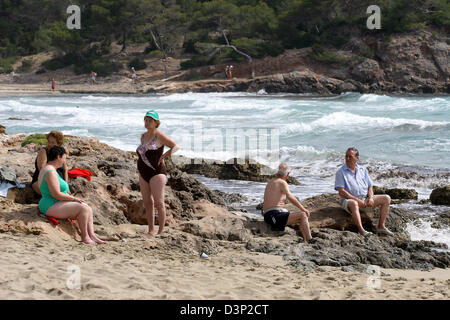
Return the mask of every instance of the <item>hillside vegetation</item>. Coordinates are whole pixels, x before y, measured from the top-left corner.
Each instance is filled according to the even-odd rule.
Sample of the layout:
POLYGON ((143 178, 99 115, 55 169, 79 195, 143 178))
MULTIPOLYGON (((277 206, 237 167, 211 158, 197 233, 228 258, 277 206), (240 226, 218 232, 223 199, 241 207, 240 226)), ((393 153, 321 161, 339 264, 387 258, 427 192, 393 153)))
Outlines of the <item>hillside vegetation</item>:
MULTIPOLYGON (((0 7, 0 73, 13 72, 13 65, 21 57, 48 51, 54 52, 54 56, 43 63, 39 72, 59 69, 73 64, 75 73, 79 74, 88 73, 93 70, 102 75, 109 75, 125 67, 134 66, 137 70, 146 68, 145 58, 184 58, 180 68, 187 69, 200 66, 242 61, 278 55, 289 49, 312 47, 312 57, 322 62, 336 62, 338 58, 327 49, 339 49, 347 44, 351 38, 372 35, 382 36, 389 43, 391 34, 430 27, 436 30, 447 30, 450 26, 450 3, 445 0, 380 0, 376 3, 381 9, 381 30, 369 30, 366 25, 367 9, 375 1, 325 0, 116 0, 16 0, 2 0, 0 7), (119 43, 125 53, 129 45, 143 45, 144 50, 125 65, 108 58, 113 43, 119 43), (68 17, 67 6, 77 4, 81 10, 81 29, 68 30, 66 23, 68 17)), ((30 70, 31 61, 24 60, 14 72, 26 72, 30 70)), ((369 50, 363 55, 370 58, 373 53, 369 50)))

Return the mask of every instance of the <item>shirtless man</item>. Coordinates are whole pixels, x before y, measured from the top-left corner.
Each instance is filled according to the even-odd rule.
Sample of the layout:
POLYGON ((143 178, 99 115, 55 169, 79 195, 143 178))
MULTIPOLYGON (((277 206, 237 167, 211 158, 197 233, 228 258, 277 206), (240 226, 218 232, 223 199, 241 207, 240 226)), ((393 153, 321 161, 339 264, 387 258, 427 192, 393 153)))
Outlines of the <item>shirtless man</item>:
POLYGON ((290 192, 288 184, 286 182, 289 176, 289 169, 287 164, 281 163, 279 167, 276 177, 269 181, 265 189, 264 198, 264 218, 265 222, 271 225, 275 229, 284 231, 286 225, 294 226, 299 225, 303 238, 306 243, 312 238, 311 236, 308 219, 310 216, 310 212, 304 208, 294 195, 290 192), (286 198, 294 205, 301 210, 290 213, 285 207, 284 209, 286 198))

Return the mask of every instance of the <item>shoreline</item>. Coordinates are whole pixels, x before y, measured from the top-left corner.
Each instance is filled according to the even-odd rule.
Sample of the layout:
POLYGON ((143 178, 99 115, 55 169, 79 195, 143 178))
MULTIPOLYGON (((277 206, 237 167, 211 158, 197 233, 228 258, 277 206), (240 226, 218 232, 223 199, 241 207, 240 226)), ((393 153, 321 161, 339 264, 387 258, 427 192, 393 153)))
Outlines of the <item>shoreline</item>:
MULTIPOLYGON (((429 93, 400 92, 382 91, 367 92, 355 91, 345 91, 337 93, 326 93, 308 92, 298 93, 288 91, 258 94, 260 90, 254 91, 237 90, 229 91, 214 90, 206 91, 198 90, 197 83, 205 83, 205 81, 191 82, 166 82, 167 86, 159 92, 156 90, 145 92, 145 87, 150 85, 148 83, 144 84, 137 83, 136 85, 125 84, 121 82, 90 84, 63 84, 57 85, 57 89, 53 93, 47 84, 38 84, 34 83, 22 84, 10 84, 0 83, 0 97, 5 96, 47 95, 84 94, 126 95, 135 95, 139 96, 150 95, 164 95, 188 93, 239 93, 252 94, 260 96, 274 97, 283 95, 295 97, 315 98, 338 97, 345 94, 366 94, 383 95, 401 97, 448 97, 450 94, 445 92, 429 93), (173 86, 173 90, 169 89, 173 86)), ((213 80, 208 80, 207 83, 218 83, 222 85, 223 81, 213 80)), ((234 79, 233 82, 245 81, 249 79, 234 79)))
MULTIPOLYGON (((303 82, 317 81, 319 75, 295 71, 290 73, 257 77, 253 79, 245 78, 235 78, 231 80, 219 80, 213 79, 193 81, 170 81, 160 80, 150 81, 143 79, 133 83, 126 77, 112 80, 108 78, 93 85, 81 80, 78 84, 71 80, 56 84, 55 94, 134 94, 138 95, 153 94, 162 94, 162 95, 193 92, 198 93, 245 93, 256 94, 262 90, 265 92, 260 96, 281 94, 292 95, 302 95, 314 97, 333 97, 348 93, 405 96, 427 96, 446 97, 450 95, 448 87, 431 92, 421 89, 421 86, 400 90, 393 84, 380 86, 382 89, 354 85, 350 82, 320 76, 320 82, 314 85, 304 87, 303 82), (297 81, 292 84, 292 77, 297 81)), ((20 83, 0 82, 0 96, 10 94, 53 94, 48 82, 20 83)))

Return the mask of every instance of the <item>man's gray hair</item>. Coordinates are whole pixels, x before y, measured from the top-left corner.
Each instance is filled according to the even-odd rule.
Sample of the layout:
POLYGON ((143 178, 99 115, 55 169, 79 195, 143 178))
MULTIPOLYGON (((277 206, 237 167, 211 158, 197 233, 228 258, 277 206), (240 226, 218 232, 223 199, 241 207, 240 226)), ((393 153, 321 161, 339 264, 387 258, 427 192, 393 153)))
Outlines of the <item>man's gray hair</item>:
POLYGON ((360 158, 359 157, 359 153, 358 149, 357 149, 354 147, 349 147, 347 150, 347 152, 350 150, 355 152, 356 157, 360 158))
POLYGON ((280 178, 286 176, 289 172, 289 168, 287 164, 283 163, 279 165, 278 171, 276 175, 276 176, 280 178))

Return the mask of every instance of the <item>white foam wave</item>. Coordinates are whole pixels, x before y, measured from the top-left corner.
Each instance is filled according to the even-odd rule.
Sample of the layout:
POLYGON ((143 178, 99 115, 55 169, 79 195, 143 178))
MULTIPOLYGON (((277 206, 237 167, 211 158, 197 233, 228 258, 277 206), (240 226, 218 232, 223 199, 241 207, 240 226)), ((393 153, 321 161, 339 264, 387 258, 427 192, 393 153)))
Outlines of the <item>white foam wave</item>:
POLYGON ((349 130, 354 131, 360 129, 371 129, 369 128, 378 129, 384 129, 396 127, 404 125, 414 125, 422 129, 433 126, 437 127, 449 124, 450 122, 435 122, 413 119, 396 119, 381 117, 371 117, 358 115, 343 111, 341 112, 335 112, 324 116, 310 123, 294 123, 288 124, 282 128, 282 133, 288 134, 309 132, 315 130, 328 131, 332 130, 343 131, 349 130))
POLYGON ((445 243, 450 249, 450 228, 437 229, 432 227, 432 223, 423 219, 419 219, 419 221, 407 223, 406 231, 410 234, 411 240, 417 241, 421 240, 432 241, 440 243, 445 243))
POLYGON ((0 106, 0 111, 5 111, 14 113, 41 114, 64 115, 79 112, 79 109, 75 107, 63 106, 44 106, 27 104, 16 100, 11 100, 3 102, 0 106))
POLYGON ((167 95, 162 96, 158 96, 158 100, 163 101, 192 101, 208 99, 214 98, 239 97, 247 97, 256 95, 252 93, 238 92, 215 93, 199 93, 190 92, 186 93, 178 93, 167 95))

